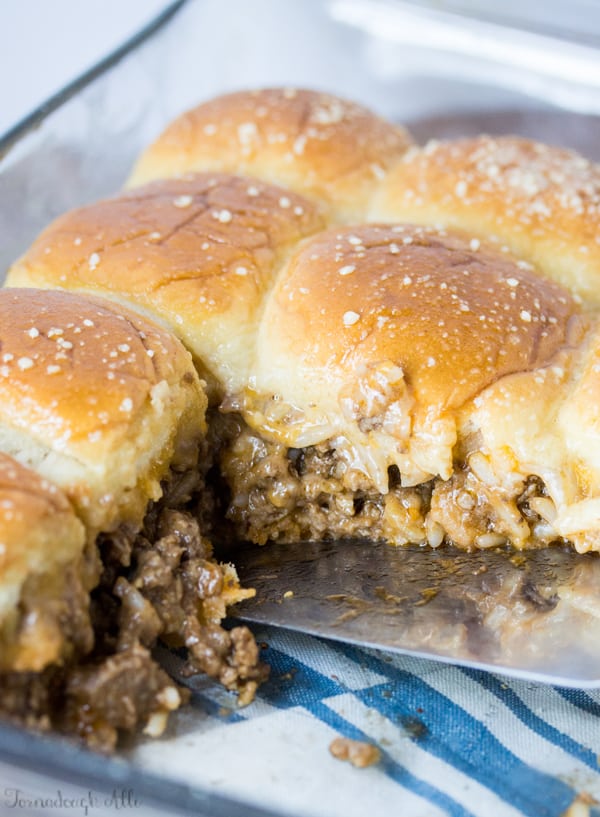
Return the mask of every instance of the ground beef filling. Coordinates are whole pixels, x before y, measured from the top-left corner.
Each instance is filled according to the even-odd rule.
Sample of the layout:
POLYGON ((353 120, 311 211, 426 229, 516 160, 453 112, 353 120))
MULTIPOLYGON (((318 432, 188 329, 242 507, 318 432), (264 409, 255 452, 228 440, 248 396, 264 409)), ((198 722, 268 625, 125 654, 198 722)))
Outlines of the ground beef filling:
MULTIPOLYGON (((257 644, 246 626, 227 631, 220 626, 228 605, 242 596, 233 567, 215 562, 209 542, 201 535, 197 519, 179 506, 189 493, 178 478, 160 503, 150 508, 140 533, 124 527, 98 538, 97 546, 103 569, 98 585, 73 620, 87 638, 88 649, 81 649, 61 666, 52 666, 40 673, 6 673, 0 677, 0 707, 5 716, 39 729, 54 729, 79 736, 91 747, 105 752, 114 749, 120 735, 143 727, 146 734, 157 735, 163 731, 169 711, 176 709, 189 695, 174 683, 153 658, 151 651, 158 639, 172 646, 185 647, 187 656, 185 674, 205 673, 238 693, 240 704, 249 703, 268 670, 260 661, 257 644), (94 634, 93 647, 89 643, 90 627, 94 634)), ((77 633, 72 633, 74 643, 78 642, 77 633)))
POLYGON ((436 478, 415 487, 402 487, 398 469, 393 466, 388 471, 388 493, 379 492, 365 474, 350 467, 329 442, 297 450, 262 438, 245 424, 239 415, 223 415, 213 422, 212 438, 219 472, 228 487, 226 515, 233 527, 233 536, 261 544, 265 542, 354 538, 381 539, 394 544, 425 543, 434 547, 445 543, 469 550, 509 544, 517 549, 544 546, 557 539, 550 526, 536 509, 551 503, 540 479, 529 477, 515 493, 489 486, 465 464, 457 463, 455 474, 447 481, 436 478))
POLYGON ((243 598, 233 567, 216 562, 210 544, 201 532, 211 528, 222 536, 224 518, 232 541, 264 542, 354 538, 380 539, 395 543, 452 544, 467 550, 507 544, 518 547, 545 546, 556 539, 546 520, 553 512, 542 482, 533 476, 524 481, 517 495, 492 486, 460 462, 450 480, 434 479, 415 487, 402 487, 398 468, 389 468, 387 493, 378 492, 364 473, 350 467, 330 443, 295 450, 261 438, 238 415, 213 413, 201 462, 214 464, 205 476, 210 489, 204 489, 204 476, 193 471, 171 476, 163 500, 149 509, 141 532, 125 528, 98 537, 96 552, 86 562, 100 564, 101 575, 90 597, 74 576, 64 630, 74 653, 60 666, 51 666, 40 673, 5 673, 0 676, 0 711, 30 726, 76 734, 97 750, 113 750, 120 735, 143 727, 150 736, 162 733, 169 713, 188 697, 155 662, 151 651, 157 640, 187 650, 186 674, 205 673, 238 693, 241 704, 249 702, 267 673, 253 636, 245 626, 226 631, 220 625, 228 605, 243 598))

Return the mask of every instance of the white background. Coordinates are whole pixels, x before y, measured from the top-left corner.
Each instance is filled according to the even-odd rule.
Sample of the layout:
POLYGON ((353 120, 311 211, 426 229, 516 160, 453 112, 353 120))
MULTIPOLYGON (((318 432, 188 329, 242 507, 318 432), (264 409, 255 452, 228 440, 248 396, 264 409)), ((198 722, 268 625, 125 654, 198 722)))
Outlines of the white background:
POLYGON ((117 47, 170 4, 168 0, 1 0, 2 20, 0 31, 0 135, 63 86, 117 47))

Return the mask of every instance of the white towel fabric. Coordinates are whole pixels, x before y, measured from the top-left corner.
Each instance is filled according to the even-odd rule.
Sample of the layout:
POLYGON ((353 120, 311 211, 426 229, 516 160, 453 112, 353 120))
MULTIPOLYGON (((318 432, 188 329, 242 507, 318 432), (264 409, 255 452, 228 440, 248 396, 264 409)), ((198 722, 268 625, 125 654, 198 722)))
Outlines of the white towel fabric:
POLYGON ((131 755, 132 762, 152 772, 274 813, 304 817, 439 817, 548 817, 600 815, 595 803, 600 800, 600 692, 560 689, 415 658, 371 651, 266 627, 256 632, 272 674, 253 704, 243 709, 234 708, 234 699, 199 679, 191 706, 175 716, 169 733, 158 741, 145 741, 131 755), (378 764, 359 769, 330 755, 329 746, 338 735, 376 745, 382 754, 378 764))

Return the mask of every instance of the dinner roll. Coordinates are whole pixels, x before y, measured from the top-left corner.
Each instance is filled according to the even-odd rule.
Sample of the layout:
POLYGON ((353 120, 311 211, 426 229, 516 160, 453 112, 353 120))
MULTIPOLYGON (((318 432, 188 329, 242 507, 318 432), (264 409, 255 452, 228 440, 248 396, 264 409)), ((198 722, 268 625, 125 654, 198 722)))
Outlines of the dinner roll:
POLYGON ((383 120, 361 106, 328 94, 313 91, 277 88, 228 94, 206 102, 179 117, 165 131, 140 157, 128 182, 129 186, 193 171, 221 171, 257 177, 264 181, 279 184, 314 199, 325 206, 336 220, 349 221, 364 217, 370 195, 390 168, 404 153, 412 141, 406 130, 383 120))
POLYGON ((90 542, 101 531, 109 531, 126 522, 139 526, 149 501, 161 497, 160 481, 168 474, 169 467, 184 467, 193 461, 204 426, 205 397, 189 356, 175 337, 152 322, 110 302, 66 292, 25 289, 1 289, 0 300, 0 449, 62 488, 85 523, 90 542))
POLYGON ((465 231, 473 238, 493 238, 501 248, 504 244, 523 261, 535 265, 538 274, 560 282, 581 298, 586 309, 600 306, 600 170, 598 166, 574 152, 514 136, 498 137, 481 136, 475 138, 431 143, 424 148, 411 150, 382 182, 368 216, 374 220, 404 221, 458 228, 465 231))
MULTIPOLYGON (((206 499, 206 508, 223 508, 236 537, 255 540, 361 536, 437 546, 445 541, 467 549, 507 544, 526 549, 564 539, 581 549, 600 549, 600 467, 600 430, 596 421, 598 306, 596 275, 600 268, 598 167, 571 152, 516 137, 481 137, 414 147, 407 132, 358 106, 319 92, 270 89, 229 94, 205 103, 177 119, 140 157, 124 194, 70 212, 50 225, 8 273, 10 286, 79 291, 111 299, 107 311, 131 308, 158 321, 190 350, 196 370, 208 384, 211 429, 205 443, 215 495, 206 499)), ((20 459, 54 470, 83 468, 72 431, 63 426, 64 406, 56 394, 57 420, 37 419, 37 401, 22 402, 27 408, 27 433, 51 425, 54 437, 20 459)), ((82 498, 65 477, 60 483, 87 515, 101 514, 91 528, 106 524, 104 496, 129 496, 138 479, 134 465, 130 476, 82 498)), ((14 392, 38 366, 30 348, 9 351, 5 380, 14 392)), ((134 457, 156 458, 153 414, 130 437, 134 457)), ((106 415, 138 404, 124 390, 106 415)), ((27 343, 34 344, 40 327, 28 323, 27 343)), ((0 410, 0 450, 30 450, 22 444, 3 447, 0 410)), ((9 436, 26 432, 12 418, 9 436)), ((88 435, 109 432, 90 421, 88 435)), ((185 369, 174 365, 169 389, 185 369)), ((188 412, 201 417, 203 405, 188 412)))
MULTIPOLYGON (((64 639, 69 627, 69 617, 74 615, 81 599, 80 566, 86 533, 66 497, 57 487, 5 454, 0 453, 0 670, 39 671, 49 664, 60 659, 64 653, 64 639)), ((84 641, 92 637, 89 629, 82 634, 84 641)))
POLYGON ((477 428, 480 467, 475 466, 484 481, 510 491, 511 482, 535 474, 545 485, 544 498, 535 502, 534 509, 558 535, 571 542, 581 551, 600 548, 600 424, 596 407, 600 393, 600 322, 594 317, 590 331, 576 343, 560 352, 548 366, 499 379, 475 398, 463 433, 477 428), (481 455, 486 461, 482 468, 481 455))
POLYGON ((283 260, 300 240, 326 226, 318 207, 292 192, 255 180, 223 174, 201 174, 178 179, 159 181, 68 213, 47 228, 8 273, 8 285, 82 290, 112 298, 160 318, 190 349, 202 375, 207 379, 212 394, 235 390, 245 384, 248 374, 249 356, 265 296, 283 260))
POLYGON ((346 446, 383 493, 388 490, 388 467, 398 466, 404 486, 418 483, 437 475, 447 480, 453 472, 457 439, 456 418, 458 410, 490 384, 513 372, 534 370, 547 365, 563 346, 579 341, 586 325, 578 306, 566 291, 486 244, 473 245, 468 236, 413 225, 375 225, 329 230, 305 242, 282 272, 270 296, 259 329, 253 375, 243 404, 249 425, 295 449, 335 438, 338 451, 346 446))

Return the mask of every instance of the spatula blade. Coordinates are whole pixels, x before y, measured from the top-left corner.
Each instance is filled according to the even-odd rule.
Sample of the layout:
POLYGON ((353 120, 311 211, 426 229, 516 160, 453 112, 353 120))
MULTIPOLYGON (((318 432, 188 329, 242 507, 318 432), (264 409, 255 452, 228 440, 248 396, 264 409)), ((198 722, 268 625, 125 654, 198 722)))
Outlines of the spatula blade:
POLYGON ((354 644, 426 657, 566 686, 600 687, 600 560, 596 554, 580 555, 560 546, 523 554, 498 551, 469 554, 450 549, 402 548, 382 544, 348 541, 241 547, 234 559, 242 584, 256 588, 256 598, 239 603, 233 615, 240 620, 283 627, 354 644))

